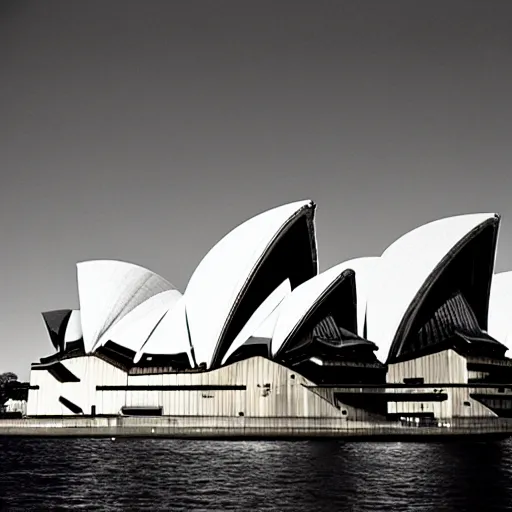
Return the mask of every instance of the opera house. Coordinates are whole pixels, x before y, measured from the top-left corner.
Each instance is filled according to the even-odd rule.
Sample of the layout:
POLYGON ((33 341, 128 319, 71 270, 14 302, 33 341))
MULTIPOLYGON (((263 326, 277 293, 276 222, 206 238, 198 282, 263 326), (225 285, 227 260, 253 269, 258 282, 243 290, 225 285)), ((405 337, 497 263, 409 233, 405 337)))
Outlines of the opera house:
POLYGON ((164 278, 134 264, 115 261, 90 261, 77 264, 79 310, 63 309, 42 314, 55 353, 32 364, 26 417, 156 418, 200 424, 215 428, 228 424, 302 427, 315 424, 330 428, 359 429, 374 425, 450 425, 457 421, 512 417, 512 361, 505 356, 512 324, 510 292, 512 273, 493 275, 500 218, 497 214, 470 214, 443 219, 418 227, 391 244, 380 256, 352 259, 319 273, 315 224, 316 205, 311 201, 300 201, 264 212, 236 227, 211 249, 196 268, 183 294, 164 278))

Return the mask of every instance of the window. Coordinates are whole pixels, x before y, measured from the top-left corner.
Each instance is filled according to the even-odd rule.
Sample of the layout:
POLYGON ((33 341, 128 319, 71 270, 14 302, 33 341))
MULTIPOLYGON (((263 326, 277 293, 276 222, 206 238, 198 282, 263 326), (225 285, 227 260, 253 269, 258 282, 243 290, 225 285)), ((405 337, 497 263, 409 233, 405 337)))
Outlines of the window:
POLYGON ((420 385, 424 384, 424 378, 414 377, 412 378, 404 378, 403 381, 404 384, 415 385, 420 385))
POLYGON ((162 416, 163 412, 163 407, 136 407, 138 406, 131 407, 126 406, 121 409, 122 414, 126 416, 162 416))

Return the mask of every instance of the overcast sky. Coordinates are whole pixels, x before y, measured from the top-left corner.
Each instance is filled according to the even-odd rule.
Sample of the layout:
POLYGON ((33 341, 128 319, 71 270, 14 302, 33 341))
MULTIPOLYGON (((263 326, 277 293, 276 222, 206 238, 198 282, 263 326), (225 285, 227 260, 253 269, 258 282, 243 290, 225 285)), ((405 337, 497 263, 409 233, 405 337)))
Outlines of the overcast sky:
POLYGON ((512 2, 483 0, 323 1, 200 1, 41 1, 3 0, 0 4, 0 278, 2 305, 0 312, 0 371, 11 370, 28 379, 30 363, 52 352, 40 315, 40 311, 78 306, 75 263, 82 260, 112 258, 135 262, 161 274, 183 291, 194 268, 211 246, 235 225, 268 208, 308 197, 318 202, 317 227, 321 270, 352 257, 380 254, 395 239, 412 228, 439 217, 468 212, 497 211, 503 216, 496 270, 512 269, 512 2))

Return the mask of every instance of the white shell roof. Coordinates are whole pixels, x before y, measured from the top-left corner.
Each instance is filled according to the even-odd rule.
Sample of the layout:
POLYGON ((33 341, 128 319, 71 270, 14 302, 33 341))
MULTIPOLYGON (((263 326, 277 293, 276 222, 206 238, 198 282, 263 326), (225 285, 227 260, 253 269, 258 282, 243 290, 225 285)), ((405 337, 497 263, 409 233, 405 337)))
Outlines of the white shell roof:
POLYGON ((71 313, 71 309, 60 309, 58 310, 54 310, 42 312, 41 315, 50 340, 56 350, 61 350, 63 347, 65 335, 65 329, 67 329, 65 323, 69 320, 71 313))
POLYGON ((512 342, 512 271, 500 273, 493 275, 490 295, 488 325, 488 334, 505 345, 509 348, 512 342))
POLYGON ((345 262, 329 269, 318 275, 310 279, 296 288, 283 301, 279 308, 279 313, 272 340, 271 346, 272 356, 277 355, 290 338, 303 322, 308 313, 322 300, 324 295, 327 291, 341 276, 348 269, 345 262))
POLYGON ((249 338, 255 335, 255 334, 268 317, 273 313, 286 296, 290 294, 291 290, 290 281, 287 279, 276 288, 256 310, 237 336, 227 351, 222 361, 223 365, 233 353, 247 342, 249 338))
POLYGON ((191 345, 188 330, 186 313, 185 298, 181 297, 177 302, 172 309, 167 312, 156 326, 144 345, 138 351, 134 359, 135 364, 139 361, 144 353, 149 354, 169 355, 183 353, 187 353, 192 367, 194 363, 191 353, 191 345))
POLYGON ((124 347, 136 352, 141 348, 164 315, 175 306, 177 302, 182 296, 178 290, 167 290, 151 297, 132 310, 103 334, 95 347, 98 348, 110 340, 124 347))
POLYGON ((64 342, 66 343, 76 341, 81 339, 83 335, 82 331, 80 310, 72 310, 66 329, 64 342))
POLYGON ((387 360, 390 349, 399 326, 411 303, 424 283, 442 260, 460 241, 481 224, 495 217, 495 213, 483 213, 456 216, 438 220, 419 227, 402 236, 385 250, 380 259, 378 269, 370 291, 367 308, 367 338, 378 345, 377 356, 383 361, 387 360))
POLYGON ((279 310, 282 303, 282 300, 274 310, 263 322, 252 335, 252 337, 257 338, 265 338, 270 340, 272 339, 279 314, 279 310))
POLYGON ((267 253, 269 247, 279 235, 288 222, 302 210, 314 207, 314 202, 307 200, 278 207, 251 218, 231 231, 212 248, 198 265, 189 282, 185 293, 190 334, 198 365, 204 361, 208 368, 211 367, 220 339, 236 308, 237 301, 244 286, 250 279, 267 253))
POLYGON ((341 272, 344 268, 354 270, 355 274, 357 303, 357 333, 360 337, 364 337, 364 328, 367 305, 369 291, 375 275, 378 270, 379 257, 361 257, 346 261, 335 267, 341 272))
POLYGON ((77 275, 84 345, 86 352, 90 352, 94 349, 102 335, 128 313, 140 304, 155 295, 164 291, 176 289, 173 285, 158 275, 142 267, 130 263, 108 260, 82 262, 77 264, 77 275))

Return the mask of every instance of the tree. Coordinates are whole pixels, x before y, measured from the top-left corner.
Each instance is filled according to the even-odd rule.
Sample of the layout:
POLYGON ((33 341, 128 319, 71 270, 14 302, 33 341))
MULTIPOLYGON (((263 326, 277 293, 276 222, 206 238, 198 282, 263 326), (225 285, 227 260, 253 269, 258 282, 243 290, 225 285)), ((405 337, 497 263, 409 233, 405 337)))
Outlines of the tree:
POLYGON ((6 372, 1 374, 0 375, 0 387, 4 387, 6 383, 13 381, 18 381, 18 376, 12 372, 6 372))
POLYGON ((11 372, 8 372, 0 374, 0 408, 4 406, 5 402, 9 399, 13 389, 18 384, 18 379, 17 375, 11 372))

